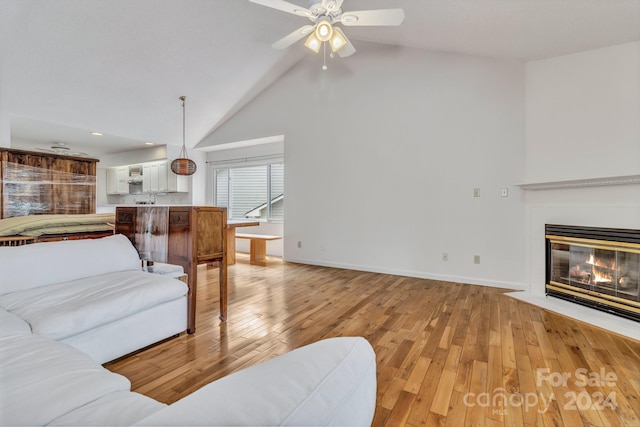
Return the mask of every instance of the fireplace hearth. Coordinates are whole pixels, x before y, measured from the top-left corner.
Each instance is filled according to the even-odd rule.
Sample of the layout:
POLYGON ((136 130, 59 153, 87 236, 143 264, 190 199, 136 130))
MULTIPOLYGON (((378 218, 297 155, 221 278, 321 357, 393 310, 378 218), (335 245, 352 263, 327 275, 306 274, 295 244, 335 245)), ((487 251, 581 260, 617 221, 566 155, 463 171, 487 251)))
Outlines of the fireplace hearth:
POLYGON ((640 230, 586 227, 547 224, 545 228, 546 248, 546 295, 567 300, 634 320, 640 322, 640 230))

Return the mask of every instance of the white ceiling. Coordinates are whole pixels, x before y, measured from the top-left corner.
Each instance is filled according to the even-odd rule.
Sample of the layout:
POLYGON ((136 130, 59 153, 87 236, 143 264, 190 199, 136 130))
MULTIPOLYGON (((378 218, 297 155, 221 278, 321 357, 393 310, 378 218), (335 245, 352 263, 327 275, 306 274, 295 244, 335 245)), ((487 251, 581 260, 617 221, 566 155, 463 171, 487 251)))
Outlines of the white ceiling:
MULTIPOLYGON (((187 95, 187 146, 192 147, 286 71, 305 55, 312 55, 300 42, 284 51, 273 50, 270 44, 308 22, 303 18, 240 0, 0 0, 0 110, 12 120, 12 137, 37 147, 60 141, 94 156, 143 146, 143 141, 177 145, 182 144, 182 112, 178 96, 187 95), (101 131, 104 137, 92 137, 89 131, 101 131)), ((400 45, 414 48, 528 61, 640 40, 640 0, 345 0, 343 10, 356 10, 402 7, 407 17, 399 28, 350 27, 343 29, 357 49, 359 41, 400 45)), ((289 0, 301 6, 309 6, 305 0, 289 0)))

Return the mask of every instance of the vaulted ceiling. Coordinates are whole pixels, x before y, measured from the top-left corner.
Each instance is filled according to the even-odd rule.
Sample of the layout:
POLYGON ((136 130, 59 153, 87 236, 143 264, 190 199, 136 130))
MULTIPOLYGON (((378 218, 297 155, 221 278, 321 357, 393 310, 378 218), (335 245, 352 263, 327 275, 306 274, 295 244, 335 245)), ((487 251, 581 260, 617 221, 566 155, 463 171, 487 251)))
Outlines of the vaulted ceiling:
MULTIPOLYGON (((63 142, 94 155, 141 147, 143 142, 178 145, 182 144, 182 111, 178 96, 187 95, 187 146, 194 146, 306 55, 314 55, 299 42, 285 50, 273 50, 270 44, 306 23, 304 18, 240 0, 0 0, 0 111, 11 120, 12 137, 42 145, 63 142), (105 134, 100 139, 89 135, 92 130, 105 134)), ((640 40, 640 0, 345 0, 343 10, 404 8, 406 17, 401 27, 349 27, 343 29, 357 49, 359 40, 420 49, 528 61, 640 40)), ((289 0, 296 5, 308 7, 306 0, 289 0)))

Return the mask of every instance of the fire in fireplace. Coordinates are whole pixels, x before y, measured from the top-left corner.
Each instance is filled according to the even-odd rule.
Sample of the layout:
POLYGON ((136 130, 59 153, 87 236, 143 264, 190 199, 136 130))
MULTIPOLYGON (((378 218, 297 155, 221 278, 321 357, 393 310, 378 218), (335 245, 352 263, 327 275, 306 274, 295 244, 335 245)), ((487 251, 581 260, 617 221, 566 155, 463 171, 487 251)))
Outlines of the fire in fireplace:
POLYGON ((640 230, 583 227, 547 224, 545 228, 546 240, 546 293, 551 296, 558 297, 635 320, 640 322, 640 230))

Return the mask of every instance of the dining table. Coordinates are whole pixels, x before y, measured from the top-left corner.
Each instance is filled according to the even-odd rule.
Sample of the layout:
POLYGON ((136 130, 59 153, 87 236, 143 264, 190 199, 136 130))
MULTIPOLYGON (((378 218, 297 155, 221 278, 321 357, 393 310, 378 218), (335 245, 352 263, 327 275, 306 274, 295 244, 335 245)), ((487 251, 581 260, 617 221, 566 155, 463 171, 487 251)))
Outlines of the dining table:
POLYGON ((226 259, 227 265, 232 265, 236 263, 236 228, 241 227, 259 226, 260 222, 256 220, 231 220, 231 219, 227 221, 227 248, 226 259))

